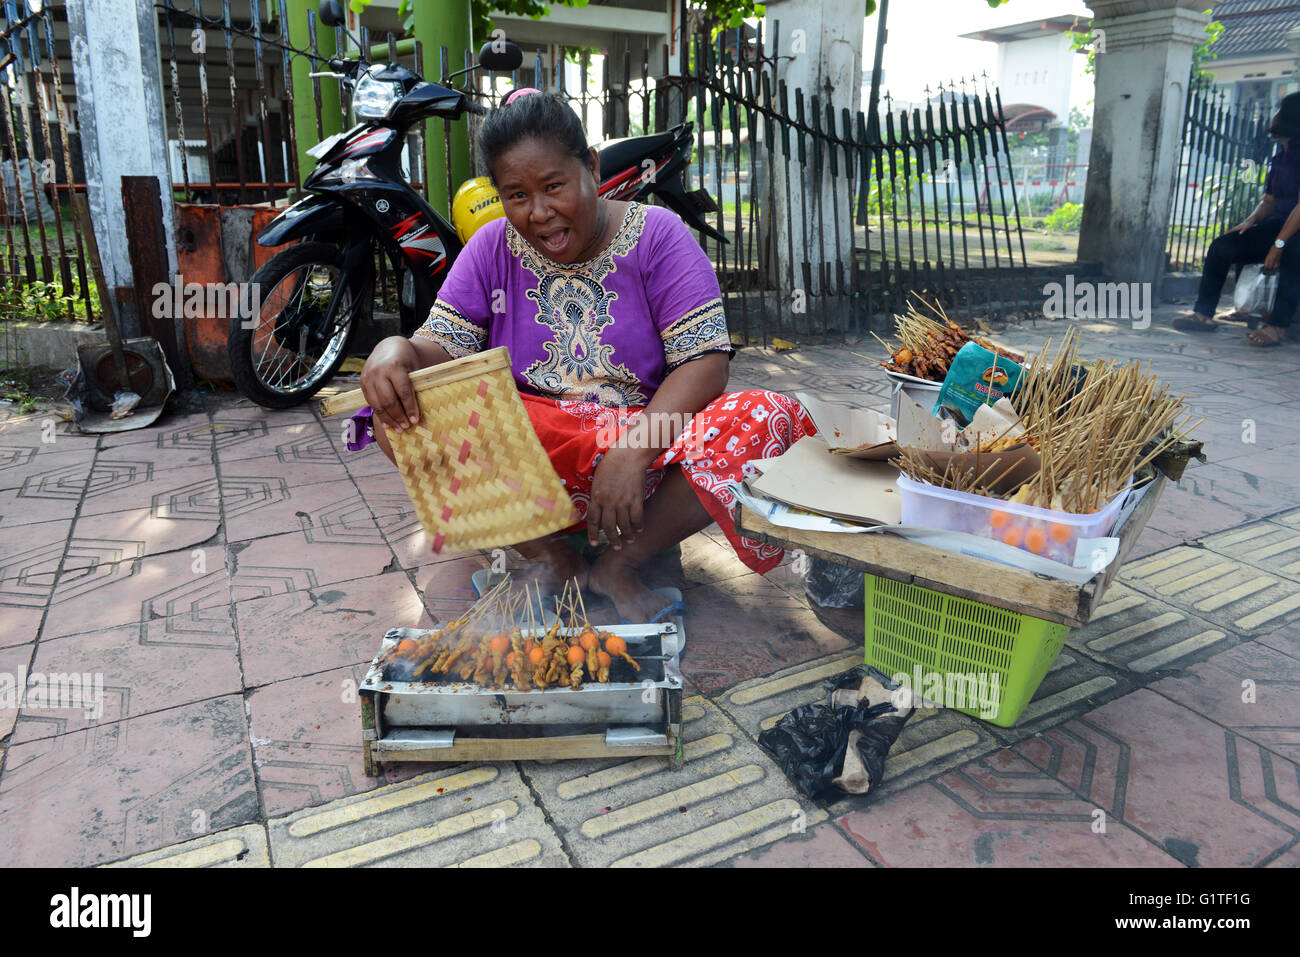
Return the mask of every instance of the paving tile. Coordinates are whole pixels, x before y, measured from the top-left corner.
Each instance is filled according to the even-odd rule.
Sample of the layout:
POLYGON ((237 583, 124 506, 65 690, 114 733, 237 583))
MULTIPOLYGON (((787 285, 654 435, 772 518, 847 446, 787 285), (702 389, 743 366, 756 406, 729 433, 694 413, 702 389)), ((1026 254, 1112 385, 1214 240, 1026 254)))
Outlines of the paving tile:
POLYGON ((33 476, 53 471, 84 469, 87 476, 97 453, 93 446, 71 449, 52 443, 33 445, 8 445, 0 435, 0 491, 20 488, 33 476))
POLYGON ((223 830, 155 851, 151 851, 101 866, 108 868, 267 868, 271 867, 268 841, 265 826, 261 824, 252 824, 223 830))
MULTIPOLYGON (((281 481, 290 488, 326 482, 352 481, 352 476, 337 458, 332 462, 298 461, 280 458, 275 455, 261 455, 229 462, 222 461, 222 476, 223 482, 229 477, 242 479, 255 478, 266 481, 281 481)), ((322 436, 317 441, 327 444, 322 436)))
POLYGON ((581 760, 526 763, 521 770, 556 827, 560 829, 576 865, 591 867, 710 865, 806 831, 826 820, 826 814, 792 788, 772 761, 707 699, 693 695, 683 703, 684 766, 678 771, 669 770, 666 758, 647 757, 624 760, 581 760))
POLYGON ((158 448, 186 448, 211 452, 212 444, 211 420, 207 412, 176 416, 165 416, 147 428, 103 435, 100 439, 100 448, 105 449, 145 443, 151 444, 158 448))
POLYGON ((1018 753, 1107 812, 1109 820, 1134 828, 1183 863, 1205 867, 1255 866, 1268 863, 1274 855, 1288 847, 1300 831, 1299 769, 1294 764, 1151 690, 1140 689, 1085 716, 1020 743, 1018 753))
POLYGON ((60 708, 53 700, 47 707, 24 706, 14 734, 15 743, 82 730, 90 726, 131 718, 242 691, 238 651, 230 639, 205 643, 163 644, 149 639, 158 635, 135 625, 40 641, 31 669, 32 674, 84 676, 85 687, 93 687, 96 707, 89 711, 78 702, 60 708))
POLYGON ((1061 783, 1012 752, 1000 751, 976 759, 930 783, 922 783, 837 819, 837 824, 875 860, 887 867, 941 866, 982 867, 1068 866, 1073 867, 1149 867, 1178 866, 1176 861, 1133 830, 1116 821, 1107 822, 1104 833, 1094 832, 1095 808, 1061 783))
POLYGON ((405 574, 392 573, 236 603, 234 607, 246 687, 250 688, 294 677, 371 661, 388 629, 395 627, 427 628, 433 623, 405 574))
POLYGON ((0 844, 0 866, 88 866, 179 843, 201 833, 252 823, 259 815, 243 701, 237 694, 123 721, 99 724, 69 734, 9 746, 0 787, 0 828, 7 836, 0 844))
POLYGON ((1116 581, 1111 585, 1086 626, 1070 631, 1066 645, 1087 655, 1139 674, 1183 667, 1193 661, 1202 660, 1242 640, 1238 635, 1181 609, 1152 598, 1116 581))
POLYGON ((1290 657, 1300 660, 1300 631, 1290 625, 1283 625, 1274 631, 1260 636, 1254 640, 1260 644, 1267 646, 1286 654, 1290 657))
POLYGON ((326 442, 323 426, 313 417, 282 425, 273 425, 265 420, 255 419, 242 420, 214 417, 213 434, 218 460, 224 466, 237 461, 277 454, 277 450, 284 449, 284 456, 292 458, 291 448, 305 449, 326 442))
POLYGON ((865 855, 861 849, 842 835, 832 823, 824 823, 808 830, 805 835, 790 835, 765 849, 742 855, 728 862, 728 866, 740 868, 850 868, 875 866, 865 855))
POLYGON ((92 514, 83 514, 77 520, 73 530, 72 544, 109 540, 137 542, 143 546, 142 555, 155 555, 191 548, 213 541, 220 531, 221 524, 219 515, 180 515, 170 508, 145 507, 136 509, 121 509, 92 514))
POLYGON ((347 527, 353 516, 361 516, 362 500, 351 478, 295 487, 290 487, 283 479, 236 476, 223 469, 220 484, 220 499, 225 512, 226 537, 230 543, 298 530, 314 529, 341 524, 347 527))
POLYGON ((1237 527, 1244 522, 1262 518, 1280 509, 1300 504, 1300 488, 1293 483, 1249 476, 1238 470, 1216 465, 1202 466, 1194 462, 1188 466, 1181 483, 1166 486, 1149 526, 1178 538, 1194 539, 1207 534, 1237 527))
POLYGON ((156 442, 138 442, 131 444, 100 449, 96 456, 96 463, 123 461, 147 462, 152 464, 156 471, 162 470, 190 468, 198 466, 211 466, 216 460, 210 444, 194 446, 185 445, 160 447, 156 442))
POLYGON ((144 558, 144 543, 125 541, 80 541, 70 544, 61 575, 53 593, 42 637, 54 637, 135 622, 150 623, 153 619, 179 616, 220 617, 230 602, 223 547, 212 545, 144 558))
POLYGON ((7 536, 0 544, 0 647, 24 644, 35 640, 57 577, 58 568, 64 553, 71 521, 63 520, 24 527, 22 534, 7 536))
MULTIPOLYGON (((216 466, 208 464, 179 468, 157 466, 147 461, 97 459, 86 485, 79 512, 81 516, 94 515, 146 508, 162 518, 193 517, 188 505, 196 488, 213 487, 217 477, 216 466)), ((201 517, 220 517, 210 510, 201 517)))
POLYGON ((689 637, 682 673, 707 693, 713 693, 745 679, 769 673, 786 666, 849 648, 850 643, 821 624, 803 601, 753 575, 691 588, 683 593, 689 637))
POLYGON ((35 642, 0 649, 0 739, 6 738, 12 731, 24 697, 31 662, 35 647, 35 642))
POLYGON ((272 857, 277 867, 343 867, 368 865, 438 867, 568 866, 568 860, 556 834, 516 767, 509 763, 447 766, 364 794, 343 798, 321 807, 304 810, 268 821, 272 857))
POLYGON ((1206 537, 1198 543, 1215 552, 1300 583, 1300 522, 1292 518, 1300 512, 1288 512, 1265 521, 1255 522, 1206 537))
POLYGON ((1125 584, 1137 591, 1163 599, 1224 629, 1247 635, 1264 632, 1300 617, 1300 584, 1223 556, 1207 548, 1180 546, 1125 565, 1118 577, 1125 584))
POLYGON ((65 475, 47 474, 53 484, 43 487, 29 485, 35 477, 30 477, 22 488, 0 491, 0 530, 6 539, 16 535, 32 534, 21 530, 36 525, 70 519, 76 514, 76 507, 86 475, 80 467, 70 467, 65 475), (75 471, 80 478, 71 475, 75 471))
MULTIPOLYGON (((1226 467, 1236 469, 1248 475, 1277 482, 1294 482, 1296 462, 1300 460, 1300 444, 1291 444, 1269 449, 1259 448, 1257 442, 1255 447, 1244 445, 1239 447, 1240 454, 1215 460, 1226 467)), ((1295 436, 1293 419, 1290 430, 1291 438, 1295 436)), ((1279 428, 1276 434, 1282 434, 1279 428)))
POLYGON ((1095 708, 1098 704, 1128 694, 1136 684, 1133 677, 1109 668, 1067 647, 1063 648, 1014 726, 1005 728, 985 723, 986 729, 1005 744, 1020 740, 1095 708))
POLYGON ((306 677, 274 682, 248 694, 249 726, 260 793, 266 815, 275 816, 377 788, 384 781, 365 776, 362 755, 360 706, 356 692, 367 667, 358 664, 306 677))
POLYGON ((1300 766, 1300 661, 1257 641, 1245 643, 1188 668, 1183 674, 1166 678, 1149 686, 1150 690, 1164 695, 1242 736, 1269 749, 1300 766))
POLYGON ((235 543, 228 550, 232 567, 231 585, 234 600, 239 601, 317 587, 351 579, 372 577, 385 571, 394 560, 393 554, 364 507, 358 503, 352 514, 318 527, 235 543))
POLYGON ((1185 539, 1153 527, 1149 523, 1143 530, 1127 556, 1126 561, 1133 561, 1178 545, 1184 544, 1185 539))
MULTIPOLYGON (((957 712, 941 709, 923 709, 913 714, 887 756, 884 779, 867 798, 845 797, 845 810, 867 799, 874 800, 963 763, 975 755, 995 749, 1000 745, 984 724, 957 712)), ((801 705, 826 701, 827 695, 823 683, 863 663, 863 653, 859 648, 849 652, 829 655, 780 670, 769 675, 741 682, 718 696, 714 702, 753 738, 777 724, 783 716, 801 705)))
POLYGON ((419 566, 415 573, 416 587, 427 602, 434 600, 453 600, 471 602, 477 600, 470 580, 474 572, 491 567, 490 559, 475 552, 447 559, 436 563, 419 566))
POLYGON ((99 446, 98 436, 81 434, 70 422, 63 421, 57 414, 50 412, 39 412, 29 415, 7 419, 0 424, 0 445, 14 447, 30 447, 51 446, 50 451, 61 449, 66 451, 95 449, 99 446))

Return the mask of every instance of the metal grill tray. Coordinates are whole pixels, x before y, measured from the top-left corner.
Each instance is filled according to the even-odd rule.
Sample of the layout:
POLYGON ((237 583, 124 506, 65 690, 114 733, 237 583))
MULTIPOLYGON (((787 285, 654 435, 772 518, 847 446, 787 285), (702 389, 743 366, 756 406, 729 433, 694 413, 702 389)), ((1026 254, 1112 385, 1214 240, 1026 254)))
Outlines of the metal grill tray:
POLYGON ((674 623, 596 626, 626 640, 629 654, 642 666, 639 674, 625 666, 624 674, 634 674, 636 680, 604 683, 588 682, 577 690, 561 687, 525 690, 485 688, 470 682, 432 683, 385 680, 379 661, 394 644, 406 638, 420 639, 429 629, 392 629, 385 634, 381 647, 359 689, 376 695, 376 720, 381 729, 446 727, 465 728, 498 725, 543 725, 592 726, 661 724, 664 720, 666 695, 682 690, 683 683, 677 655, 677 629, 674 623))

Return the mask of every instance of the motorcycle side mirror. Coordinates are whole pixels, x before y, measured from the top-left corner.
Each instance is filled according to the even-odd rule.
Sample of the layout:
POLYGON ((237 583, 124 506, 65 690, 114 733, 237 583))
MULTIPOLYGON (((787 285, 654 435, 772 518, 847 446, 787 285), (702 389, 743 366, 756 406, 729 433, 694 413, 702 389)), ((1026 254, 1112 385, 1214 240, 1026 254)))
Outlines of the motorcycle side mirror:
POLYGON ((323 24, 332 28, 344 24, 344 15, 338 0, 321 0, 318 9, 318 17, 323 24))
POLYGON ((481 67, 496 72, 511 72, 519 68, 523 61, 523 53, 521 49, 516 43, 506 40, 491 40, 483 45, 478 56, 478 62, 481 67))

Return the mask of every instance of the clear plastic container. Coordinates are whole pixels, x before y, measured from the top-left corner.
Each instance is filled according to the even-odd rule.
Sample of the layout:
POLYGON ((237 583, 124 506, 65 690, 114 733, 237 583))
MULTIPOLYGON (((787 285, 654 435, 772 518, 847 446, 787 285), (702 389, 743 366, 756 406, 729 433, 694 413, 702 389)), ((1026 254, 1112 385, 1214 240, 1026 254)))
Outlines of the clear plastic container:
POLYGON ((1122 491, 1099 512, 1076 514, 1013 503, 989 497, 953 491, 914 481, 900 473, 898 484, 901 501, 901 524, 958 531, 1004 542, 1051 560, 1069 565, 1073 564, 1078 540, 1106 536, 1112 528, 1129 491, 1122 491))

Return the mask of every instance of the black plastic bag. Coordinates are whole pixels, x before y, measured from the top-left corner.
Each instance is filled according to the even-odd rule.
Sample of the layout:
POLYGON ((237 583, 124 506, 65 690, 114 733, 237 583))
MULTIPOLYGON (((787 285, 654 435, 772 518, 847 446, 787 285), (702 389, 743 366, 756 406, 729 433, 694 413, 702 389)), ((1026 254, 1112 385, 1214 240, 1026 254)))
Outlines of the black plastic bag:
POLYGON ((891 694, 898 686, 878 671, 861 666, 827 681, 828 703, 803 705, 784 716, 775 726, 759 735, 759 744, 776 758, 778 765, 797 788, 809 798, 837 797, 839 792, 863 794, 883 779, 885 758, 913 709, 899 710, 891 694))

